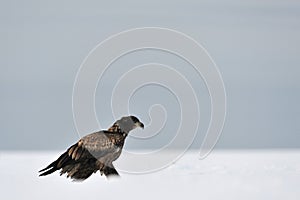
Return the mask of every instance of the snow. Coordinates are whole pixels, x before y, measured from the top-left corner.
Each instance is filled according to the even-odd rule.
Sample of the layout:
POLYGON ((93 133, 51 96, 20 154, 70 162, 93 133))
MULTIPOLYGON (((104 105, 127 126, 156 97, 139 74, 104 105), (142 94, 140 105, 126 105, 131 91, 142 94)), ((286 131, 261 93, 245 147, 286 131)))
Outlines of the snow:
POLYGON ((199 160, 197 152, 187 152, 179 161, 164 169, 154 173, 139 175, 128 174, 120 172, 122 177, 119 179, 107 180, 98 173, 93 175, 87 180, 83 182, 73 182, 69 179, 62 177, 57 173, 46 177, 38 177, 37 171, 42 168, 59 155, 59 152, 0 152, 1 199, 52 199, 101 199, 105 200, 121 198, 124 199, 141 199, 145 200, 150 199, 216 199, 286 199, 295 200, 300 198, 300 192, 299 188, 300 178, 300 150, 238 150, 234 151, 224 150, 214 151, 204 160, 199 160))

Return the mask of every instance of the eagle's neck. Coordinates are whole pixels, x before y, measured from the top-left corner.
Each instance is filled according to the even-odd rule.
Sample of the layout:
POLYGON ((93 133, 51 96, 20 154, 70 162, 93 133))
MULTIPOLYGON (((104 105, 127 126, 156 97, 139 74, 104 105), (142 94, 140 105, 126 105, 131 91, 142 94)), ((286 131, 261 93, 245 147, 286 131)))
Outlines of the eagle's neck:
POLYGON ((127 134, 129 133, 121 129, 119 125, 116 123, 114 123, 108 130, 108 132, 119 133, 125 136, 129 135, 127 134))

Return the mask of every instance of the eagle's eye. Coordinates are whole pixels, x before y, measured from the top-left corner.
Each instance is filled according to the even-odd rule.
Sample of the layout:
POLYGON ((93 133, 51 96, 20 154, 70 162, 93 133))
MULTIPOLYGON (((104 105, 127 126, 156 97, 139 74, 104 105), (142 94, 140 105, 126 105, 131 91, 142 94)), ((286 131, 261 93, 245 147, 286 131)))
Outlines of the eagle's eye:
POLYGON ((134 123, 139 122, 138 118, 134 116, 130 116, 131 119, 134 123))

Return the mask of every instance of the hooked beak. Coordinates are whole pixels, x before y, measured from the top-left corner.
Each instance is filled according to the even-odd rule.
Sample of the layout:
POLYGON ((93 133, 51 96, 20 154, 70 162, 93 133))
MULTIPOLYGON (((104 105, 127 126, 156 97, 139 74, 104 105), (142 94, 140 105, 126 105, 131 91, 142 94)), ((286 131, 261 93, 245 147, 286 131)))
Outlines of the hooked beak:
POLYGON ((137 122, 136 125, 138 127, 142 127, 140 128, 144 129, 144 124, 140 122, 137 122))

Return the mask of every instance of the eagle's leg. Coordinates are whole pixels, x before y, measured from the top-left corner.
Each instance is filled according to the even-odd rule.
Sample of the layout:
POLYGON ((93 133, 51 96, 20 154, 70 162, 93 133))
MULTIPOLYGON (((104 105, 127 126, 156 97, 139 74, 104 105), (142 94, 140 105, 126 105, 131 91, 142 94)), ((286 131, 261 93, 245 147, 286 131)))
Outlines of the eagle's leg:
POLYGON ((100 171, 102 174, 103 172, 105 176, 109 178, 110 177, 114 177, 112 176, 118 177, 120 176, 118 172, 116 170, 112 164, 110 166, 106 166, 104 167, 102 172, 100 171))

